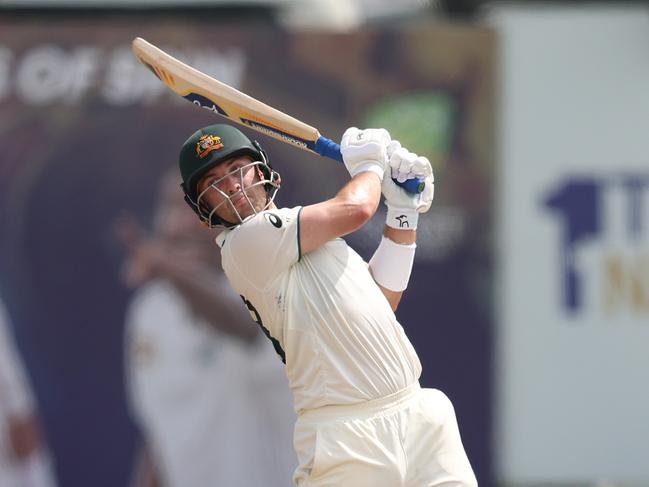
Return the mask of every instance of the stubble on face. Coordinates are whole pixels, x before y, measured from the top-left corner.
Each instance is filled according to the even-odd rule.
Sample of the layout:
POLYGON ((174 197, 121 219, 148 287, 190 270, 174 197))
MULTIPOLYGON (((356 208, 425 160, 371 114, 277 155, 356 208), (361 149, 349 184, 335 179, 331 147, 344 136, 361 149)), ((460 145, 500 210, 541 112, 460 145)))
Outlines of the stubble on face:
MULTIPOLYGON (((266 205, 266 192, 263 184, 253 185, 263 180, 263 175, 258 166, 253 166, 245 171, 238 190, 231 192, 233 187, 225 187, 217 189, 213 188, 207 190, 201 199, 210 209, 216 208, 215 213, 219 218, 228 222, 235 223, 263 210, 266 205)), ((199 194, 207 189, 217 180, 232 172, 237 170, 237 164, 244 158, 244 165, 253 161, 250 157, 243 157, 230 160, 220 164, 206 174, 198 183, 199 194)))

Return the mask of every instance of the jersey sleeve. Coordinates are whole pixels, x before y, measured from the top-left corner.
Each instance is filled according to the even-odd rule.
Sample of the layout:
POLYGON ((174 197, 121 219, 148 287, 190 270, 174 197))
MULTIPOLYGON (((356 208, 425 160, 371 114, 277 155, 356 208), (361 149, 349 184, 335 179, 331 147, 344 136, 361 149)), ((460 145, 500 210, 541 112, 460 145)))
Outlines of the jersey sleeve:
POLYGON ((228 255, 223 263, 227 274, 236 273, 258 288, 263 288, 300 259, 299 226, 299 215, 301 207, 267 210, 259 214, 228 234, 224 249, 228 255))

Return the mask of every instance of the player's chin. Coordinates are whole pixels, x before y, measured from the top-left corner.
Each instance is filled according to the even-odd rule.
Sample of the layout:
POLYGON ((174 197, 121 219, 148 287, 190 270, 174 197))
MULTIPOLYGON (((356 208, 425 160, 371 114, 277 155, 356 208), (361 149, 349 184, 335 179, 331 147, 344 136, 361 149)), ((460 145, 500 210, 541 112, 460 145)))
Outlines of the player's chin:
POLYGON ((239 208, 234 209, 228 212, 228 214, 221 218, 227 221, 237 224, 242 222, 249 217, 256 213, 250 205, 246 205, 245 207, 239 208))
POLYGON ((265 199, 256 198, 250 194, 248 198, 242 197, 230 202, 230 204, 227 210, 227 216, 225 220, 239 223, 263 210, 265 206, 265 199))
POLYGON ((254 213, 258 213, 265 208, 266 201, 265 197, 261 197, 258 195, 250 195, 249 193, 248 198, 243 198, 237 201, 235 205, 235 209, 239 212, 246 212, 247 216, 254 213))

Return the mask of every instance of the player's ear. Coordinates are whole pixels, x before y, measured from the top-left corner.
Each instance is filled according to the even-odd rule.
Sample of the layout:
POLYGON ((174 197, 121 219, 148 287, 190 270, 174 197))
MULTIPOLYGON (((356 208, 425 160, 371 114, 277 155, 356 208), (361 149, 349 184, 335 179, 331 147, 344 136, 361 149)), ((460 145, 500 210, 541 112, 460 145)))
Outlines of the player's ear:
POLYGON ((260 164, 256 164, 255 167, 257 175, 259 178, 259 180, 262 180, 266 179, 266 176, 260 164))

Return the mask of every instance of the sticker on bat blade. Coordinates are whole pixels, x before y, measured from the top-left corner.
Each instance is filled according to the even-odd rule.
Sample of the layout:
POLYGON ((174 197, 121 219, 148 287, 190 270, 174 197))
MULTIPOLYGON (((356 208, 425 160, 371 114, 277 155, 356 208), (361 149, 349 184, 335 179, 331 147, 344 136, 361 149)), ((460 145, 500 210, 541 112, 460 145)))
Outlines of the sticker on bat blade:
POLYGON ((190 93, 184 96, 184 98, 190 101, 194 104, 204 109, 211 111, 215 113, 229 118, 229 115, 219 106, 207 97, 194 93, 190 93))
POLYGON ((158 75, 150 64, 145 61, 140 57, 138 57, 138 60, 148 69, 157 77, 158 77, 158 75))
POLYGON ((268 126, 245 118, 240 118, 240 120, 243 124, 268 135, 277 137, 288 143, 304 149, 312 150, 313 143, 268 126))

